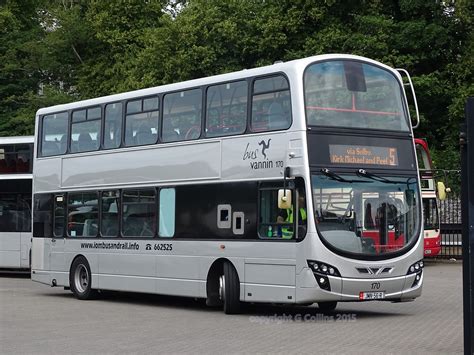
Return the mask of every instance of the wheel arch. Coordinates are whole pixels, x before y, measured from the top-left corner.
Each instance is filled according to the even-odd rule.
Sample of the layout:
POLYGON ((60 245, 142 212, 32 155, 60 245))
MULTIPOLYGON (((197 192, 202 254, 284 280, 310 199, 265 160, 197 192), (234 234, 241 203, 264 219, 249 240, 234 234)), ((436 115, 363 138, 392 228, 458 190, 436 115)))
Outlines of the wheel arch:
POLYGON ((69 269, 69 273, 71 273, 73 264, 74 264, 75 260, 76 260, 80 257, 82 257, 86 260, 89 265, 90 268, 90 263, 86 256, 82 254, 78 254, 74 256, 71 260, 69 269))
POLYGON ((213 261, 207 273, 206 282, 206 290, 207 304, 212 306, 219 305, 219 277, 223 274, 224 270, 224 264, 228 263, 235 269, 240 284, 242 278, 239 274, 238 268, 233 261, 225 257, 221 257, 213 261))

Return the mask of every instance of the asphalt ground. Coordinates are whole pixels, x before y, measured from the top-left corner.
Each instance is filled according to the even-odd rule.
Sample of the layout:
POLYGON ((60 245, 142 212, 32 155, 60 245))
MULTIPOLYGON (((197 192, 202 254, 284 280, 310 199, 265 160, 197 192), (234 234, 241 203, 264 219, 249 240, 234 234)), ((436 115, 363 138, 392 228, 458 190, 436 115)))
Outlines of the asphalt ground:
POLYGON ((219 310, 206 307, 203 301, 186 298, 114 292, 106 292, 98 300, 80 301, 74 298, 71 292, 30 281, 27 276, 0 274, 0 354, 68 354, 173 353, 274 353, 363 354, 404 354, 409 353, 444 354, 463 353, 462 267, 461 263, 436 263, 426 262, 423 295, 412 303, 367 302, 363 303, 339 303, 335 311, 324 314, 315 307, 287 307, 272 305, 247 305, 243 314, 229 316, 219 310))

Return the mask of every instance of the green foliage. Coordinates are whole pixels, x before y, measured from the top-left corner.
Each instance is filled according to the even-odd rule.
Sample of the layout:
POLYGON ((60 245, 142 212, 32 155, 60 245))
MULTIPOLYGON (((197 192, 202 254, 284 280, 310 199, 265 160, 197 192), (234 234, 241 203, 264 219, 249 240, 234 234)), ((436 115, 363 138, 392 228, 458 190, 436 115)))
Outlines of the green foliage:
POLYGON ((421 116, 421 124, 416 135, 427 139, 434 152, 437 167, 459 167, 458 140, 458 126, 463 118, 465 99, 473 94, 474 43, 473 26, 474 2, 467 0, 436 1, 414 0, 195 0, 123 0, 116 2, 93 0, 71 0, 67 1, 29 0, 21 2, 10 0, 0 7, 0 135, 32 134, 34 111, 41 106, 110 94, 270 64, 278 60, 289 60, 323 53, 348 53, 362 55, 395 67, 406 68, 411 74, 415 85, 421 116), (36 93, 41 83, 47 87, 41 97, 36 93))

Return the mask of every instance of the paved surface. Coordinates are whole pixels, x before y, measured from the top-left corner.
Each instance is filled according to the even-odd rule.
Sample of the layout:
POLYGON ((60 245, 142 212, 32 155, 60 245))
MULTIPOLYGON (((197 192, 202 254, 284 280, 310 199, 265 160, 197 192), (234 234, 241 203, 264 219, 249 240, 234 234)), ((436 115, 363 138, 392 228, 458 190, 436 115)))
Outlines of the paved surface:
POLYGON ((282 353, 343 353, 347 354, 462 353, 462 275, 461 264, 425 264, 425 283, 422 297, 411 303, 394 304, 381 302, 339 304, 336 311, 324 315, 315 307, 248 306, 244 315, 228 316, 217 310, 208 308, 201 302, 190 299, 125 293, 107 293, 100 299, 92 301, 80 301, 75 299, 69 291, 31 282, 28 278, 9 275, 0 275, 0 353, 5 354, 65 354, 72 353, 93 354, 116 353, 235 353, 239 352, 282 353))

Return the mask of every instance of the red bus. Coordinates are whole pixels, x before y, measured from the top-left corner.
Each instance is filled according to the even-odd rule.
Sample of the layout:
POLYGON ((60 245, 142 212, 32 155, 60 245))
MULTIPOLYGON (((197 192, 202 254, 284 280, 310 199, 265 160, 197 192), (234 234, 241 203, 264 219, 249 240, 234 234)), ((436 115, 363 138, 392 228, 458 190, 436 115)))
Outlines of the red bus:
POLYGON ((421 189, 422 193, 424 224, 424 257, 432 257, 438 255, 441 250, 441 244, 440 221, 437 204, 436 187, 432 163, 427 142, 425 140, 416 138, 415 141, 418 163, 420 173, 421 189))

